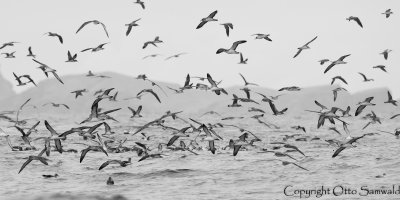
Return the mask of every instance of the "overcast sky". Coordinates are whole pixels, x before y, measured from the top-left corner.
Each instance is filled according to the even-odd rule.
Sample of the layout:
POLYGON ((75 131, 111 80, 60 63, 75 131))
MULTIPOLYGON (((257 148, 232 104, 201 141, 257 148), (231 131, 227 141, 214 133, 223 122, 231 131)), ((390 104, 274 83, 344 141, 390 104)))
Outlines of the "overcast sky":
POLYGON ((16 51, 16 59, 8 59, 0 58, 1 71, 7 80, 14 81, 13 70, 18 74, 29 74, 37 81, 45 79, 44 75, 27 55, 27 47, 31 46, 38 60, 57 70, 60 75, 87 73, 88 69, 95 72, 113 71, 134 76, 144 73, 151 79, 183 84, 186 74, 201 76, 211 73, 216 80, 223 80, 223 86, 241 85, 242 81, 238 73, 242 73, 251 82, 274 89, 294 85, 302 87, 330 84, 331 78, 341 74, 349 84, 346 88, 351 92, 378 87, 389 87, 395 97, 400 97, 400 50, 399 46, 400 42, 400 1, 365 0, 353 1, 327 1, 323 0, 291 1, 278 0, 274 1, 256 0, 252 1, 234 0, 203 0, 199 1, 177 0, 144 0, 147 8, 144 10, 132 0, 67 0, 63 1, 47 0, 17 0, 15 1, 2 1, 0 43, 15 41, 21 42, 15 46, 2 49, 0 53, 16 51), (247 40, 247 43, 240 45, 237 50, 243 53, 249 60, 247 65, 239 65, 239 55, 215 54, 218 48, 229 48, 236 40, 247 40), (352 54, 346 60, 349 64, 336 66, 326 74, 322 73, 326 66, 321 66, 317 61, 324 58, 335 60, 346 54, 352 54), (83 22, 96 19, 105 23, 110 35, 108 39, 100 26, 88 25, 77 34, 74 34, 83 22), (201 19, 215 10, 219 10, 215 17, 219 22, 210 22, 200 29, 195 30, 201 19), (310 45, 311 49, 303 51, 299 56, 293 59, 296 49, 315 37, 319 37, 310 45), (165 42, 157 47, 151 46, 142 50, 144 41, 153 40, 156 35, 165 42), (83 49, 96 46, 104 42, 109 42, 103 51, 95 53, 87 52, 79 53, 83 49), (124 25, 138 18, 140 26, 134 27, 129 37, 125 36, 126 29, 124 25), (78 63, 65 63, 68 50, 78 54, 78 63), (42 35, 49 31, 58 33, 64 37, 64 45, 59 44, 58 39, 42 35), (268 33, 273 41, 257 40, 251 35, 257 33, 268 33), (221 23, 232 22, 234 27, 228 38, 221 23), (359 16, 365 28, 360 27, 354 22, 345 20, 350 16, 359 16), (177 59, 164 60, 166 57, 181 52, 189 53, 177 59), (364 83, 358 72, 362 72, 376 81, 364 83), (381 13, 390 7, 394 13, 388 20, 381 13), (379 53, 386 49, 393 49, 386 61, 379 53), (376 65, 387 65, 388 74, 372 67, 376 65), (164 56, 142 60, 144 56, 157 53, 164 56))

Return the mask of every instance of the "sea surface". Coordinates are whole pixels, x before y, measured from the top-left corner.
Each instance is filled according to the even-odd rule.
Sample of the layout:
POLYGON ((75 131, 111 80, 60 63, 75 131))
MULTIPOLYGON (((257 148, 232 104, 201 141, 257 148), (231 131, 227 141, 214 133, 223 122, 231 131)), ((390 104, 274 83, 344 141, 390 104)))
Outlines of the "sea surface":
MULTIPOLYGON (((216 116, 193 117, 204 123, 221 122, 225 124, 234 124, 251 131, 263 140, 244 151, 240 151, 236 157, 232 157, 232 150, 220 150, 228 144, 230 138, 237 139, 241 134, 238 129, 231 127, 215 128, 216 132, 222 136, 224 140, 215 142, 218 149, 215 155, 206 150, 194 151, 200 155, 194 155, 187 151, 179 151, 163 150, 164 158, 147 159, 137 163, 140 158, 136 152, 110 153, 108 157, 101 152, 89 152, 83 162, 79 163, 80 151, 87 146, 78 143, 92 144, 76 135, 71 135, 63 144, 64 149, 76 149, 79 153, 65 153, 51 152, 48 167, 35 160, 18 175, 18 171, 29 155, 37 155, 43 147, 43 140, 33 141, 38 151, 11 151, 5 138, 0 138, 0 200, 77 199, 163 199, 167 200, 186 199, 365 199, 400 199, 400 194, 385 195, 381 194, 367 194, 360 188, 377 189, 400 187, 400 167, 399 140, 392 135, 384 133, 377 135, 367 136, 355 143, 357 147, 345 150, 336 158, 331 157, 337 147, 328 144, 325 139, 336 139, 345 141, 348 136, 339 124, 335 125, 342 135, 327 130, 331 126, 328 121, 320 130, 316 128, 318 116, 310 113, 305 116, 295 117, 280 116, 276 117, 269 116, 260 119, 278 125, 279 129, 269 128, 252 119, 228 120, 223 122, 216 116), (285 135, 302 134, 286 141, 296 146, 306 154, 288 153, 298 161, 283 157, 276 157, 271 153, 261 153, 263 148, 271 150, 274 145, 270 142, 280 142, 285 135), (125 167, 111 165, 99 171, 99 165, 110 159, 126 160, 132 157, 132 164, 125 167), (322 186, 331 190, 330 194, 319 195, 295 194, 295 190, 305 190, 320 189, 322 186), (293 165, 284 166, 280 160, 294 162, 310 171, 305 171, 293 165), (302 124, 307 129, 306 133, 289 127, 302 124), (111 176, 115 185, 107 185, 106 181, 111 176), (58 174, 58 178, 45 178, 41 175, 52 175, 58 174), (347 189, 356 194, 345 194, 340 188, 347 189), (306 138, 306 141, 296 141, 295 138, 306 138), (331 193, 334 188, 337 196, 331 193)), ((140 142, 157 152, 158 142, 167 143, 173 131, 154 127, 143 130, 151 140, 144 140, 141 134, 135 135, 123 134, 124 130, 134 131, 136 127, 156 118, 146 117, 132 120, 127 119, 120 123, 110 123, 116 137, 121 139, 128 138, 124 146, 131 147, 140 142)), ((350 117, 343 119, 350 123, 349 127, 352 137, 379 130, 394 131, 399 120, 383 120, 383 125, 373 124, 361 131, 367 121, 350 117)), ((71 120, 53 118, 46 118, 57 132, 62 132, 78 125, 71 120)), ((1 122, 1 127, 9 133, 13 145, 21 144, 20 134, 14 128, 6 128, 9 124, 1 122)), ((49 135, 42 121, 38 128, 38 132, 31 135, 32 139, 49 135)), ((187 124, 180 120, 167 119, 166 125, 183 129, 187 124)), ((196 135, 192 134, 189 138, 182 138, 186 143, 196 135)), ((207 142, 199 142, 200 146, 207 146, 207 142)), ((99 134, 104 133, 103 128, 99 128, 99 134)), ((29 125, 34 124, 30 120, 29 125)))

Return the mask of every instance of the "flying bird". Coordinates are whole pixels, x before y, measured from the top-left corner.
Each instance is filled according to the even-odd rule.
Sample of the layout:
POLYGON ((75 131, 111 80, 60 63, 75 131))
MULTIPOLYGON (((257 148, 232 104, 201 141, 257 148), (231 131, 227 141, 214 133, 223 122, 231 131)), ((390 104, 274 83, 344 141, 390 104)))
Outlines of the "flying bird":
POLYGON ((364 82, 374 81, 374 79, 370 79, 366 77, 366 75, 360 72, 358 72, 363 78, 363 82, 364 82))
POLYGON ((47 34, 48 36, 53 37, 57 37, 60 43, 63 44, 63 40, 62 36, 56 33, 48 32, 46 33, 45 32, 45 36, 47 34))
POLYGON ((59 104, 51 102, 44 104, 41 106, 52 105, 54 107, 58 107, 63 106, 67 109, 70 109, 68 105, 64 104, 59 104))
POLYGON ((99 168, 99 170, 101 170, 111 164, 118 164, 122 167, 125 167, 129 165, 130 163, 131 165, 131 158, 127 158, 129 159, 127 161, 115 160, 109 160, 103 163, 99 168))
POLYGON ((8 46, 14 46, 15 43, 19 43, 17 42, 9 42, 7 43, 3 43, 1 47, 0 48, 1 49, 2 49, 8 46))
POLYGON ((387 9, 384 13, 380 13, 383 14, 387 17, 385 18, 389 18, 391 14, 392 14, 394 13, 390 10, 392 9, 387 9))
POLYGON ((311 42, 312 42, 317 39, 318 36, 316 36, 316 37, 312 39, 312 40, 308 42, 304 45, 300 47, 299 47, 297 52, 294 56, 293 58, 297 57, 302 51, 302 50, 309 49, 311 48, 308 46, 311 42))
POLYGON ((356 105, 358 105, 358 108, 356 110, 355 116, 358 116, 366 107, 367 106, 374 106, 376 105, 370 102, 375 98, 373 97, 369 97, 367 98, 362 102, 360 102, 356 105))
POLYGON ((77 62, 76 57, 77 59, 77 54, 75 54, 72 56, 70 52, 71 51, 68 51, 67 56, 68 56, 68 60, 64 62, 77 62))
POLYGON ((354 16, 349 16, 351 17, 346 18, 346 20, 351 21, 352 20, 356 22, 362 29, 363 27, 363 26, 360 19, 359 18, 354 16))
POLYGON ((31 57, 35 58, 37 56, 33 54, 31 46, 28 48, 28 53, 27 57, 31 57))
POLYGON ((3 53, 1 54, 5 55, 5 58, 15 58, 15 54, 14 56, 15 52, 16 51, 9 53, 3 53))
POLYGON ((161 56, 161 54, 153 54, 145 56, 141 59, 145 59, 150 57, 154 57, 161 56))
POLYGON ((37 87, 36 83, 33 80, 30 76, 31 75, 27 75, 17 76, 13 71, 13 74, 18 83, 17 87, 18 86, 23 86, 27 84, 27 83, 31 83, 35 85, 37 87), (23 82, 22 83, 21 78, 25 78, 28 79, 28 82, 23 82))
POLYGON ((139 92, 136 96, 139 96, 144 93, 149 93, 153 95, 158 101, 160 103, 161 103, 160 99, 156 93, 151 89, 143 89, 143 90, 139 92))
POLYGON ((340 76, 336 76, 332 78, 331 86, 335 81, 336 80, 338 79, 341 80, 343 83, 348 84, 344 78, 340 76))
POLYGON ((31 59, 35 62, 41 65, 37 68, 39 68, 43 71, 46 76, 47 77, 48 77, 48 73, 52 73, 55 78, 61 83, 64 84, 63 82, 56 72, 56 70, 51 68, 47 65, 40 62, 34 59, 31 59))
POLYGON ((332 156, 332 158, 334 158, 340 154, 344 149, 348 148, 355 147, 353 144, 353 143, 362 138, 368 135, 374 135, 370 133, 371 134, 363 134, 362 136, 356 137, 355 137, 351 139, 345 143, 340 145, 340 147, 336 150, 332 156))
POLYGON ((395 99, 394 101, 391 94, 388 90, 387 95, 388 93, 388 100, 383 103, 389 103, 395 105, 393 106, 397 106, 397 102, 395 99))
POLYGON ((128 107, 128 109, 132 112, 132 116, 129 118, 139 117, 139 118, 143 116, 140 114, 142 109, 142 105, 141 105, 139 106, 138 106, 137 110, 132 109, 134 108, 128 107))
POLYGON ((79 96, 83 96, 83 92, 88 92, 87 89, 83 89, 79 90, 76 90, 71 92, 71 93, 75 93, 75 98, 76 100, 79 96))
POLYGON ((274 105, 272 101, 270 101, 268 102, 273 113, 273 115, 283 115, 288 109, 289 108, 285 108, 281 110, 282 111, 277 110, 276 106, 274 105))
POLYGON ((91 50, 92 52, 96 52, 102 50, 104 50, 104 45, 109 44, 107 43, 103 43, 101 44, 96 47, 91 48, 87 48, 81 51, 82 52, 88 51, 91 50))
POLYGON ((97 20, 90 20, 92 21, 87 21, 82 24, 78 29, 76 32, 76 34, 83 28, 87 25, 91 23, 95 25, 97 25, 101 24, 108 38, 109 38, 109 37, 105 24, 97 20))
POLYGON ((258 86, 258 84, 247 82, 247 81, 244 76, 240 73, 239 74, 242 78, 245 84, 245 86, 250 85, 258 86))
POLYGON ((379 69, 387 73, 386 68, 386 66, 382 65, 376 65, 378 66, 373 66, 374 69, 379 69))
POLYGON ((135 0, 137 1, 133 3, 139 4, 142 8, 143 9, 145 9, 145 5, 143 1, 139 0, 135 0))
POLYGON ((329 59, 324 59, 317 61, 321 64, 319 65, 325 65, 323 64, 329 61, 329 59))
POLYGON ((383 55, 385 60, 389 59, 388 58, 389 53, 393 50, 387 49, 384 50, 384 51, 379 54, 382 54, 383 55))
POLYGON ((336 65, 341 64, 345 64, 348 62, 342 61, 347 57, 351 55, 352 54, 346 54, 348 55, 341 56, 338 60, 334 61, 325 69, 324 73, 327 73, 330 69, 336 65))
POLYGON ((239 41, 234 42, 232 46, 231 45, 230 49, 227 49, 221 48, 217 50, 216 54, 220 54, 220 53, 224 52, 228 54, 238 54, 240 53, 236 51, 236 49, 240 43, 241 44, 248 42, 245 40, 241 40, 239 41))
POLYGON ((129 35, 131 31, 134 26, 140 26, 136 23, 140 20, 142 19, 140 18, 138 19, 137 19, 130 23, 128 24, 126 24, 124 25, 128 27, 126 32, 126 36, 128 36, 129 35))
POLYGON ((240 52, 240 62, 237 64, 247 64, 248 58, 244 59, 243 56, 242 52, 241 54, 240 52))
POLYGON ((181 55, 188 54, 184 52, 183 53, 179 53, 168 57, 164 59, 167 60, 168 60, 172 58, 177 58, 181 56, 181 55))
POLYGON ((273 41, 269 38, 270 34, 266 34, 258 33, 257 34, 253 34, 252 36, 256 36, 255 39, 266 39, 264 40, 271 41, 271 42, 273 41))
POLYGON ((214 21, 219 21, 216 19, 214 19, 214 17, 217 13, 217 10, 213 12, 207 17, 206 18, 202 18, 200 24, 195 28, 198 29, 199 29, 204 26, 207 22, 214 21))
POLYGON ((229 37, 229 30, 232 29, 233 29, 233 24, 231 23, 224 23, 220 25, 223 25, 226 31, 227 36, 229 37))
POLYGON ((159 39, 159 35, 158 37, 157 35, 153 41, 149 41, 145 42, 142 48, 143 49, 144 49, 150 44, 156 47, 158 46, 155 44, 159 43, 163 43, 163 41, 159 39))
POLYGON ((278 90, 279 91, 285 91, 283 90, 292 91, 299 91, 302 89, 299 87, 295 86, 291 86, 289 87, 284 87, 278 90))

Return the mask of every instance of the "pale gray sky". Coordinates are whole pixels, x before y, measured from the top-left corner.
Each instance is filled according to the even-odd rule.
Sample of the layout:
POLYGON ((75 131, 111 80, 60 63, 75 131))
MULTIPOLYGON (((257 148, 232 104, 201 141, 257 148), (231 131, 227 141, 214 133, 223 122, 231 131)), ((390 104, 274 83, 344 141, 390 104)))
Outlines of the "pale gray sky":
POLYGON ((302 87, 329 84, 332 76, 341 75, 350 83, 346 88, 351 92, 377 87, 389 87, 395 97, 400 97, 400 67, 400 48, 400 28, 400 1, 395 0, 389 1, 342 0, 328 1, 323 0, 291 1, 278 0, 274 1, 256 0, 252 1, 234 0, 205 0, 199 1, 177 0, 145 0, 146 6, 145 11, 132 0, 70 0, 66 1, 44 0, 28 0, 6 1, 2 0, 0 43, 15 41, 22 42, 14 47, 5 47, 0 52, 10 52, 16 50, 17 59, 8 59, 0 58, 1 71, 8 80, 13 81, 12 71, 21 74, 31 74, 35 80, 41 80, 45 77, 34 62, 26 56, 28 46, 32 46, 37 59, 56 69, 61 75, 85 73, 89 70, 96 72, 113 71, 134 76, 145 73, 152 79, 183 84, 186 74, 205 76, 209 71, 216 80, 223 80, 223 86, 240 85, 242 81, 238 73, 243 73, 248 80, 266 87, 278 89, 284 86, 296 85, 302 87), (236 49, 249 58, 248 65, 239 65, 239 55, 214 54, 219 47, 228 48, 235 41, 243 39, 249 41, 236 49), (336 66, 326 74, 322 74, 326 66, 320 66, 317 61, 324 58, 335 60, 344 54, 353 54, 347 60, 349 64, 336 66), (110 35, 109 40, 100 26, 89 25, 76 35, 75 32, 83 22, 96 19, 105 23, 110 35), (216 17, 219 21, 206 24, 203 28, 196 30, 198 22, 215 10, 219 10, 216 17), (88 52, 80 53, 83 48, 94 47, 103 42, 110 42, 104 51, 93 53, 88 52), (293 59, 296 49, 316 36, 319 38, 310 45, 311 49, 303 51, 297 58, 293 59), (151 46, 143 50, 142 46, 145 41, 152 40, 157 35, 166 43, 160 44, 158 48, 151 46), (141 17, 138 27, 134 27, 129 37, 124 36, 127 28, 123 25, 141 17), (65 38, 63 46, 54 38, 42 35, 49 31, 59 33, 65 38), (79 63, 65 63, 68 49, 77 54, 79 63), (229 37, 225 36, 225 31, 220 23, 233 22, 234 28, 229 37), (273 41, 254 40, 253 33, 268 33, 273 41), (350 16, 359 16, 364 26, 363 30, 354 22, 345 20, 350 16), (189 52, 180 58, 164 61, 165 57, 182 52, 189 52), (143 55, 158 53, 164 55, 158 58, 142 60, 143 55), (362 72, 376 81, 364 83, 358 72, 362 72), (387 61, 379 53, 385 49, 393 49, 387 61), (387 65, 388 74, 371 67, 381 64, 387 65), (381 13, 390 7, 394 13, 388 20, 381 13))

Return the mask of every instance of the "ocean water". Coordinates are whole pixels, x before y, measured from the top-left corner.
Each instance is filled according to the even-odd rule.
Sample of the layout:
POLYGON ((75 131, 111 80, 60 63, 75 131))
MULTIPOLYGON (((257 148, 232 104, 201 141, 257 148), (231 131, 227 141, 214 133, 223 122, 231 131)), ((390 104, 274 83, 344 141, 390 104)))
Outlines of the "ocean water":
MULTIPOLYGON (((225 139, 216 143, 218 150, 215 155, 208 151, 195 151, 200 155, 194 155, 189 152, 164 150, 165 158, 147 159, 138 163, 139 158, 136 152, 110 153, 109 157, 99 152, 89 152, 81 164, 79 163, 80 151, 86 147, 78 143, 90 143, 73 134, 63 143, 63 149, 77 149, 79 153, 65 153, 51 152, 48 167, 35 160, 18 175, 18 171, 29 155, 36 155, 41 151, 10 151, 5 138, 0 138, 0 199, 18 200, 55 199, 213 199, 386 199, 400 199, 400 194, 385 195, 377 194, 361 195, 366 193, 361 187, 371 189, 398 188, 400 181, 400 165, 399 142, 394 136, 383 133, 362 138, 356 144, 356 148, 346 149, 336 158, 331 157, 337 147, 328 144, 324 139, 336 139, 345 141, 347 136, 338 124, 337 128, 344 134, 340 135, 326 129, 329 125, 316 130, 317 115, 310 115, 301 117, 268 117, 261 119, 278 125, 281 129, 271 129, 251 119, 222 121, 226 124, 234 124, 250 130, 263 141, 254 143, 256 146, 240 152, 236 157, 232 157, 232 150, 221 150, 220 147, 226 146, 231 138, 235 139, 241 134, 236 128, 228 127, 214 129, 225 139), (296 153, 288 153, 299 161, 297 162, 289 158, 279 158, 270 153, 258 153, 264 148, 271 150, 271 142, 282 141, 283 135, 302 134, 294 138, 305 137, 308 141, 296 141, 290 138, 287 143, 297 146, 306 156, 296 153), (331 193, 320 196, 313 194, 294 195, 295 190, 311 190, 323 187, 336 190, 337 196, 331 193), (132 164, 125 167, 111 165, 99 171, 99 165, 110 159, 126 160, 132 157, 132 164), (284 165, 278 160, 292 161, 310 171, 305 171, 293 165, 284 165), (306 126, 307 133, 291 129, 295 125, 306 126), (340 188, 348 189, 357 194, 340 194, 340 188), (43 178, 43 174, 58 174, 58 178, 43 178), (106 184, 108 177, 113 177, 115 185, 106 184), (318 136, 321 140, 310 140, 318 136)), ((131 147, 137 142, 145 143, 156 153, 158 142, 167 143, 173 131, 154 127, 144 130, 147 135, 151 136, 150 140, 143 140, 140 134, 134 136, 122 134, 124 130, 133 125, 140 125, 153 119, 147 118, 134 121, 126 120, 122 123, 109 123, 120 139, 127 137, 127 141, 124 146, 131 147)), ((349 127, 352 137, 378 130, 392 131, 396 126, 396 120, 385 120, 382 125, 373 124, 364 131, 360 131, 367 121, 353 118, 344 118, 350 123, 349 127)), ((78 125, 63 120, 51 119, 51 125, 58 131, 65 130, 78 125)), ((11 128, 3 128, 7 130, 14 145, 21 143, 20 134, 11 128)), ((32 133, 32 138, 49 135, 42 122, 38 127, 38 133, 32 133)), ((183 121, 168 119, 166 124, 179 128, 186 126, 183 121)), ((203 122, 218 122, 217 117, 196 118, 203 122)), ((43 148, 43 141, 39 140, 32 143, 39 149, 43 148)), ((192 134, 190 138, 182 138, 186 143, 196 135, 192 134)), ((207 146, 207 142, 198 142, 203 146, 207 146)), ((101 127, 99 133, 103 132, 101 127)))

